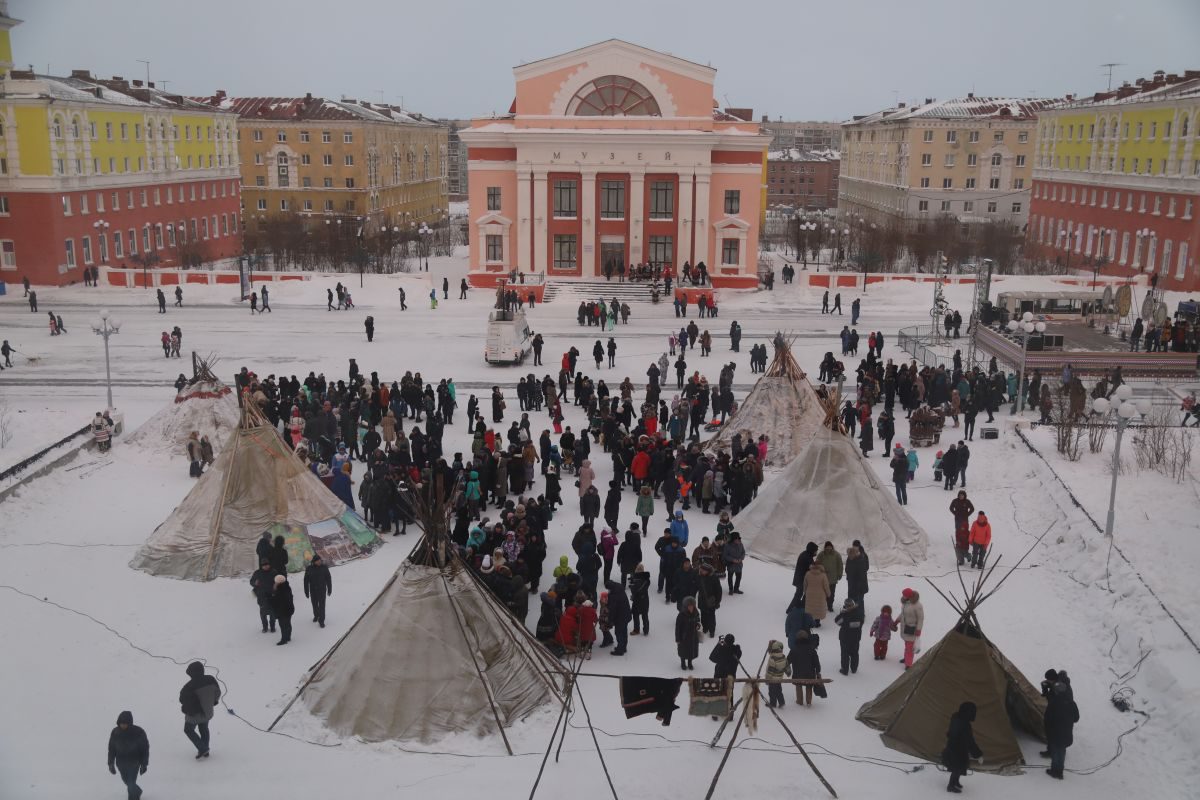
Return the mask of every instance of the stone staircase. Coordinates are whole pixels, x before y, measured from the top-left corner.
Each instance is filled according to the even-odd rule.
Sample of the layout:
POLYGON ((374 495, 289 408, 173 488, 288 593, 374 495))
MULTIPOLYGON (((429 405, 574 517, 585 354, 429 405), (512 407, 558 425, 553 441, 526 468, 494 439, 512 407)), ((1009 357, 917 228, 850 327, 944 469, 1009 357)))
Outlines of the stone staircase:
POLYGON ((651 291, 649 282, 621 282, 602 280, 554 280, 548 281, 542 302, 547 303, 557 300, 575 305, 582 301, 592 301, 602 299, 609 301, 615 297, 622 303, 651 303, 651 291))

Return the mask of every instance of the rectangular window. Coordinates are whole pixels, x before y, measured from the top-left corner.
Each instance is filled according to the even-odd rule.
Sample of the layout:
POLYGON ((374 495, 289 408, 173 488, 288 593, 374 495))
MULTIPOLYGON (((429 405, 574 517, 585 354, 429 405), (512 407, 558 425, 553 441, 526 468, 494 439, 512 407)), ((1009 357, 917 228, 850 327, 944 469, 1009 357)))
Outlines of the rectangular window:
POLYGON ((84 263, 89 264, 93 263, 91 241, 90 237, 86 236, 81 239, 82 245, 82 254, 84 263))
POLYGON ((72 207, 70 195, 62 195, 61 199, 62 209, 64 216, 70 216, 72 213, 72 207))
POLYGON ((727 266, 736 266, 742 262, 740 255, 742 251, 742 242, 736 239, 721 239, 721 264, 727 266))
POLYGON ((7 270, 16 270, 15 245, 13 240, 0 240, 0 268, 7 270))
POLYGON ((303 130, 299 132, 300 142, 304 143, 308 143, 310 140, 310 136, 309 131, 303 130))
POLYGON ((307 177, 302 177, 302 188, 311 188, 311 178, 307 177))
POLYGON ((258 152, 254 153, 254 165, 263 165, 263 154, 258 152))
POLYGON ((944 160, 944 166, 953 168, 955 166, 956 158, 955 154, 946 154, 944 160))
POLYGON ((600 200, 602 219, 623 219, 625 215, 625 181, 602 181, 600 200))
POLYGON ((998 206, 997 201, 991 201, 987 203, 987 213, 996 213, 998 206))
POLYGON ((1018 133, 1018 143, 1027 143, 1029 136, 1028 132, 1023 131, 1018 133))
POLYGON ((142 250, 143 254, 147 254, 151 252, 150 233, 150 229, 148 225, 142 228, 142 250))
POLYGON ((488 211, 500 211, 501 207, 501 187, 489 186, 486 193, 487 203, 486 207, 488 211))
POLYGON ((976 178, 972 178, 965 179, 965 189, 976 189, 976 178))
POLYGON ((66 260, 66 264, 69 269, 76 267, 76 261, 74 243, 72 239, 66 239, 65 242, 66 260))
POLYGON ((973 213, 973 201, 965 201, 963 205, 963 209, 964 213, 973 213))
POLYGON ((255 176, 255 185, 263 188, 266 184, 266 177, 261 175, 257 175, 259 176, 255 176))
POLYGON ((288 199, 281 199, 280 204, 280 210, 284 212, 288 210, 288 199))
POLYGON ((322 140, 321 138, 322 143, 331 143, 331 135, 330 131, 322 131, 322 140))
POLYGON ((333 166, 333 159, 332 154, 327 153, 322 155, 322 162, 324 166, 333 166))
POLYGON ((301 165, 311 165, 311 156, 307 153, 303 153, 301 156, 301 165))
POLYGON ((724 212, 728 215, 735 215, 740 213, 740 190, 725 190, 724 195, 724 212))
POLYGON ((1019 190, 1024 188, 1024 178, 1016 178, 1013 182, 1013 188, 1019 190))
POLYGON ((932 154, 928 153, 924 153, 921 157, 921 164, 924 168, 932 165, 932 154))
POLYGON ((952 143, 957 142, 957 130, 946 130, 946 143, 952 143))
POLYGON ((343 138, 343 142, 348 144, 353 142, 353 135, 351 131, 344 131, 343 138))
POLYGON ((121 231, 115 231, 113 235, 114 257, 117 258, 123 258, 124 256, 123 239, 121 231))
POLYGON ((1020 214, 1022 210, 1022 204, 1018 202, 1014 202, 1016 203, 1012 203, 1011 209, 1011 213, 1016 214, 1020 214))
POLYGON ((324 212, 333 212, 334 208, 334 204, 332 200, 326 200, 324 204, 324 212))
POLYGON ((669 181, 652 181, 650 187, 650 208, 649 219, 654 220, 672 219, 674 215, 674 183, 669 181))
POLYGON ((979 131, 974 130, 969 132, 968 137, 968 143, 978 143, 980 139, 979 131))
POLYGON ((924 130, 923 133, 923 142, 932 142, 933 140, 934 132, 931 130, 924 130))
POLYGON ((942 189, 951 189, 953 184, 953 178, 943 178, 942 189))
POLYGON ((486 260, 491 263, 503 263, 503 239, 502 235, 490 234, 486 236, 486 260))
POLYGON ((951 209, 951 201, 947 200, 942 200, 940 206, 940 210, 943 212, 949 212, 951 209))
POLYGON ((168 223, 167 228, 167 239, 169 247, 173 248, 176 247, 176 234, 175 225, 168 223))
POLYGON ((354 166, 354 157, 351 153, 344 156, 344 166, 354 166))
POLYGON ((265 198, 259 198, 257 202, 257 210, 263 211, 267 210, 267 203, 265 198))
POLYGON ((577 237, 572 234, 555 234, 553 238, 553 267, 557 270, 574 271, 577 267, 577 237))
POLYGON ((967 167, 976 167, 978 164, 978 158, 977 154, 969 154, 967 158, 967 167))
POLYGON ((920 180, 920 188, 929 188, 930 184, 930 178, 926 177, 922 177, 920 180))
POLYGON ((10 213, 9 201, 7 196, 0 196, 0 215, 8 216, 10 213))
POLYGON ((355 178, 351 177, 345 178, 345 188, 351 189, 355 188, 355 178))
POLYGON ((929 208, 929 204, 927 200, 920 200, 918 203, 918 211, 923 213, 928 212, 929 208))
POLYGON ((575 218, 577 214, 577 181, 568 179, 556 179, 553 183, 553 217, 558 218, 575 218))
MULTIPOLYGON (((221 214, 221 236, 229 236, 229 218, 227 214, 221 214)), ((306 206, 306 210, 311 210, 311 201, 305 201, 306 206)))
POLYGON ((1024 167, 1026 163, 1026 155, 1016 155, 1015 166, 1018 167, 1024 167))
POLYGON ((105 128, 106 140, 111 142, 113 139, 113 127, 111 122, 105 122, 105 128))
MULTIPOLYGON (((263 141, 263 132, 259 129, 254 129, 252 138, 254 142, 259 142, 263 141)), ((186 128, 185 131, 186 134, 186 128)))
POLYGON ((287 140, 286 132, 283 130, 277 130, 277 142, 286 142, 287 140))
POLYGON ((1004 131, 996 131, 993 135, 993 142, 1004 142, 1004 131))
POLYGON ((1000 178, 990 178, 989 181, 989 189, 1000 189, 1000 178))

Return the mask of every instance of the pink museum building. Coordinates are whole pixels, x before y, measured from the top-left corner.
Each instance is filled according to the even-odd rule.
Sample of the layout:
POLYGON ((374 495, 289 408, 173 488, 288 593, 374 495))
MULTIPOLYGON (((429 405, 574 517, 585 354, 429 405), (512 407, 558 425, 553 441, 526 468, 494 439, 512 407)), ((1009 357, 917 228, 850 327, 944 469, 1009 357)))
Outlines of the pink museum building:
POLYGON ((460 135, 468 147, 471 283, 486 287, 514 269, 552 279, 591 278, 602 275, 605 264, 654 264, 670 268, 677 277, 684 262, 705 263, 714 286, 757 286, 758 237, 765 190, 765 153, 771 137, 760 134, 758 124, 720 111, 714 98, 715 69, 617 40, 611 40, 514 68, 517 94, 507 115, 474 120, 460 135))

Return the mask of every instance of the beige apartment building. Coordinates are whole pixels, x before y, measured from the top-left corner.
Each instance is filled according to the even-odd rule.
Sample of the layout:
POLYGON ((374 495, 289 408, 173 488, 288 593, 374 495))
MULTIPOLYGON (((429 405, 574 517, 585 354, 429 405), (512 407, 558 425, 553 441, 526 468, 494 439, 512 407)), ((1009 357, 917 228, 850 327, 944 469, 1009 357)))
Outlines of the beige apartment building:
POLYGON ((239 115, 238 134, 244 216, 247 221, 292 213, 319 218, 356 218, 368 232, 386 225, 411 227, 422 222, 436 224, 447 212, 448 129, 420 116, 390 105, 348 99, 332 100, 316 97, 228 97, 220 90, 213 97, 197 99, 217 108, 235 111, 239 115))
POLYGON ((909 106, 904 103, 844 123, 839 182, 839 212, 882 223, 894 219, 910 225, 948 213, 965 224, 1004 220, 1023 228, 1028 218, 1038 112, 1056 102, 1049 99, 976 97, 971 93, 964 98, 909 106))

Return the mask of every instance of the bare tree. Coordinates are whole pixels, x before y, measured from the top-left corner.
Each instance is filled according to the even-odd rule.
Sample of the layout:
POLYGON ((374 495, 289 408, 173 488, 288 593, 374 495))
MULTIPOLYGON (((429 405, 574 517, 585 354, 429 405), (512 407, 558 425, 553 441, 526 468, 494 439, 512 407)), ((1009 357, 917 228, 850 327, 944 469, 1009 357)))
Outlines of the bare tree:
POLYGON ((992 259, 999 274, 1009 274, 1020 257, 1021 236, 1020 231, 1013 223, 997 220, 980 225, 978 229, 979 252, 982 256, 992 259))

